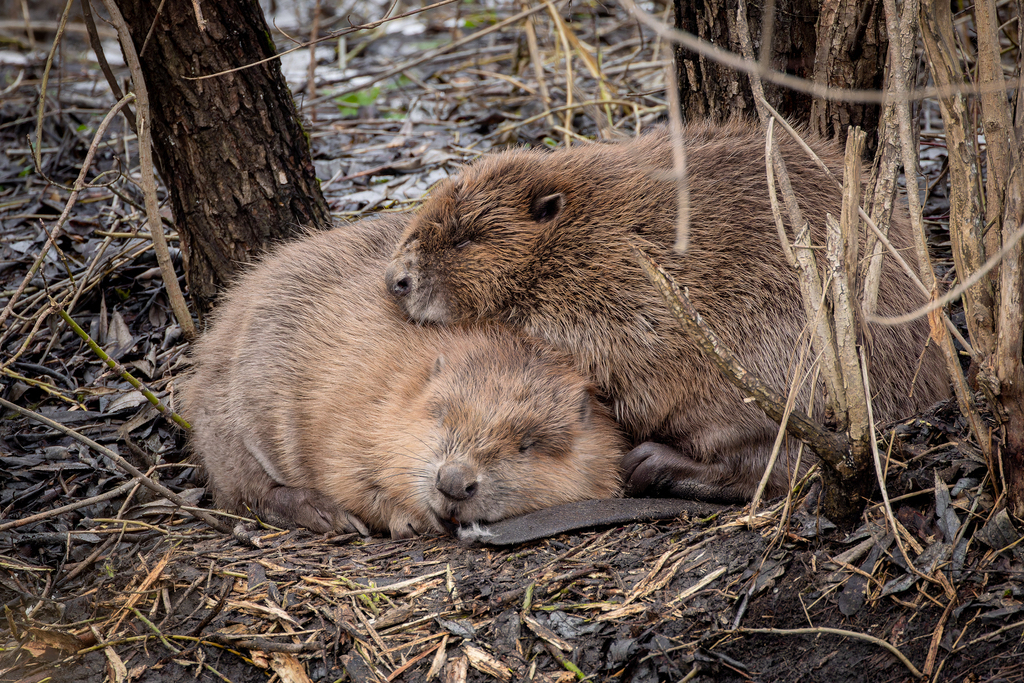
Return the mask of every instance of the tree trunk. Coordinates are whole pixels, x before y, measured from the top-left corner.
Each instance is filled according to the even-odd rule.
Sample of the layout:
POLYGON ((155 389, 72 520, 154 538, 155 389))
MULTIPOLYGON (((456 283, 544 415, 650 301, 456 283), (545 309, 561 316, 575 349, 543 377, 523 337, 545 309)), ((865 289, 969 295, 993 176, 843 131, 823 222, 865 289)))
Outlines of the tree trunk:
MULTIPOLYGON (((680 100, 684 120, 708 119, 723 121, 738 115, 756 117, 752 94, 747 76, 677 45, 675 53, 680 100)), ((820 0, 777 0, 771 47, 767 55, 769 68, 809 79, 813 71, 816 41, 815 26, 820 0)), ((736 23, 737 0, 674 0, 676 27, 737 54, 742 54, 736 23)), ((764 81, 765 96, 772 105, 792 120, 806 122, 811 103, 810 96, 764 81)), ((749 3, 747 13, 754 50, 761 51, 762 3, 749 3)))
POLYGON ((188 79, 244 66, 275 55, 275 49, 257 0, 227 0, 197 3, 206 24, 201 28, 190 0, 166 0, 163 4, 146 0, 117 0, 138 49, 151 100, 154 148, 183 247, 189 292, 200 314, 209 306, 219 285, 229 279, 238 264, 249 260, 271 241, 294 234, 302 225, 328 225, 331 217, 315 176, 304 129, 277 60, 209 79, 188 79))
MULTIPOLYGON (((874 0, 776 0, 770 48, 767 53, 768 67, 825 85, 847 88, 880 88, 883 83, 887 43, 880 3, 874 0)), ((675 57, 683 119, 695 120, 706 118, 721 121, 737 115, 756 116, 748 77, 676 45, 675 57)), ((859 126, 868 133, 868 153, 873 153, 880 109, 876 104, 813 100, 809 95, 776 85, 766 80, 764 84, 765 95, 771 105, 794 122, 810 123, 815 130, 827 136, 845 139, 848 126, 859 126)), ((674 0, 676 27, 738 54, 742 53, 736 27, 737 0, 674 0)), ((763 3, 750 2, 747 13, 754 49, 762 53, 763 3)))
MULTIPOLYGON (((877 0, 824 0, 821 5, 817 29, 817 45, 813 73, 814 82, 839 88, 880 90, 884 85, 885 67, 888 43, 882 3, 877 0)), ((815 98, 811 106, 810 119, 811 128, 824 136, 844 139, 848 126, 860 126, 866 134, 866 156, 872 156, 877 146, 877 130, 880 114, 880 105, 876 103, 844 102, 815 98)))

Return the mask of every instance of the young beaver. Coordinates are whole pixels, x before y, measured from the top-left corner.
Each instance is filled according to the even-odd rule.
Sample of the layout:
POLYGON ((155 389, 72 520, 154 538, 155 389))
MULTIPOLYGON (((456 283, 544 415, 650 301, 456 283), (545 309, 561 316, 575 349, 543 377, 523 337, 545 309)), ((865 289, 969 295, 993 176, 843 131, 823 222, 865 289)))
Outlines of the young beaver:
MULTIPOLYGON (((764 472, 778 426, 729 383, 681 329, 635 261, 629 243, 645 248, 684 288, 707 323, 737 353, 742 363, 783 394, 805 319, 797 277, 783 256, 771 210, 765 172, 763 134, 750 123, 690 124, 685 131, 689 193, 689 250, 676 253, 677 191, 671 180, 671 143, 665 130, 623 144, 594 144, 551 152, 518 149, 484 157, 437 186, 409 225, 386 273, 387 287, 413 321, 497 320, 547 341, 571 356, 584 374, 592 378, 637 447, 624 461, 628 493, 664 494, 720 501, 748 500, 764 472)), ((926 349, 929 331, 923 319, 905 327, 871 327, 872 384, 875 415, 881 421, 904 417, 949 394, 943 362, 933 345, 926 349)), ((840 216, 841 193, 788 136, 780 135, 780 144, 815 245, 825 244, 825 212, 840 216)), ((883 268, 878 310, 882 314, 902 313, 925 301, 889 257, 883 268)), ((905 213, 897 212, 888 235, 897 248, 909 249, 912 237, 905 213)), ((834 143, 817 140, 811 143, 839 177, 842 173, 843 151, 834 143)), ((789 473, 785 453, 770 480, 769 495, 785 492, 789 473)), ((805 390, 798 405, 805 410, 810 392, 805 390)))
POLYGON ((192 447, 207 472, 217 505, 244 514, 248 508, 271 523, 306 527, 314 531, 388 531, 397 538, 496 520, 568 502, 617 496, 624 443, 606 409, 593 398, 593 388, 557 351, 510 330, 493 327, 443 328, 410 326, 382 286, 384 269, 406 222, 403 218, 382 218, 311 235, 281 247, 243 275, 221 300, 212 325, 194 347, 194 369, 182 385, 183 413, 193 423, 192 447))

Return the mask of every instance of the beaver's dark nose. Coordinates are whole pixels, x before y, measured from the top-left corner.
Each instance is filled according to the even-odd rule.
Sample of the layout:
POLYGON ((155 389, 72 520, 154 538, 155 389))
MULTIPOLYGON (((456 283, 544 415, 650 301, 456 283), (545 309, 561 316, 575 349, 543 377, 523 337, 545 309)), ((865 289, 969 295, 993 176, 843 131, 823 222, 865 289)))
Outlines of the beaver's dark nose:
POLYGON ((435 485, 438 490, 448 498, 455 501, 465 501, 473 497, 479 489, 474 470, 461 464, 446 464, 439 469, 435 485))
POLYGON ((385 275, 385 282, 388 292, 395 297, 402 298, 411 292, 414 287, 414 279, 406 264, 401 260, 396 260, 391 263, 386 270, 385 275))

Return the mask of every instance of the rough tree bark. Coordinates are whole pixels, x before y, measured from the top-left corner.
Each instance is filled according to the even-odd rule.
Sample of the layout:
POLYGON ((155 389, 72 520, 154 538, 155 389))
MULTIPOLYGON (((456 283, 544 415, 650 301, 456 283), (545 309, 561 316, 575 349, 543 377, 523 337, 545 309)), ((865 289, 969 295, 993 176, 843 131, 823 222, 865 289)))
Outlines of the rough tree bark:
MULTIPOLYGON (((831 86, 849 88, 878 88, 883 82, 887 43, 878 0, 776 0, 771 45, 766 55, 769 68, 831 86)), ((724 120, 736 115, 757 116, 748 77, 676 45, 675 58, 683 119, 694 120, 705 118, 724 120)), ((860 126, 868 135, 868 150, 873 151, 879 112, 877 104, 813 101, 809 95, 765 82, 765 98, 791 121, 811 124, 815 130, 829 136, 844 139, 849 126, 860 126)), ((738 0, 674 0, 675 26, 738 54, 741 50, 736 17, 738 0)), ((747 18, 756 51, 763 55, 764 2, 748 2, 747 18)))
POLYGON ((301 121, 277 60, 209 79, 189 79, 240 67, 274 55, 276 50, 257 0, 222 0, 215 2, 117 0, 140 56, 151 99, 154 146, 159 169, 170 196, 172 210, 182 243, 190 294, 200 313, 208 307, 221 283, 269 242, 295 233, 302 225, 328 225, 331 217, 314 172, 301 121), (198 19, 192 7, 199 6, 203 16, 198 19))
MULTIPOLYGON (((675 55, 681 107, 685 120, 711 119, 724 120, 736 115, 757 116, 748 77, 677 45, 675 55)), ((816 41, 815 24, 820 0, 777 0, 772 42, 767 58, 771 68, 805 78, 810 78, 813 72, 816 41)), ((738 54, 741 53, 736 16, 738 0, 674 0, 676 27, 738 54)), ((788 114, 802 112, 801 120, 806 121, 811 102, 809 95, 765 83, 766 99, 782 112, 788 114)), ((763 19, 762 3, 750 2, 747 14, 755 50, 760 51, 763 19)))
MULTIPOLYGON (((814 82, 834 87, 877 90, 883 88, 888 40, 882 4, 879 0, 822 0, 817 24, 817 42, 813 73, 814 82)), ((876 147, 876 136, 881 107, 877 103, 839 102, 815 98, 810 109, 810 125, 816 132, 829 137, 844 138, 848 127, 859 126, 867 135, 867 154, 872 155, 876 147)))

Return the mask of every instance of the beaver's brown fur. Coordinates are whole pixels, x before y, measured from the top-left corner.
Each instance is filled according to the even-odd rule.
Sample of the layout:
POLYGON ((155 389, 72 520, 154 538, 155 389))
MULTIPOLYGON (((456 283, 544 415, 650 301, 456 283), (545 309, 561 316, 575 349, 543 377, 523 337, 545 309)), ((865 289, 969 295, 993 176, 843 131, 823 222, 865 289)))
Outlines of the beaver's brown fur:
POLYGON ((243 275, 222 299, 211 327, 195 346, 193 371, 182 387, 184 413, 194 426, 191 445, 207 472, 217 505, 238 512, 250 510, 276 523, 325 531, 390 531, 394 538, 495 520, 567 502, 614 496, 619 492, 619 465, 625 445, 606 409, 593 398, 593 388, 557 351, 510 330, 492 327, 442 329, 410 325, 384 290, 383 271, 406 220, 389 218, 338 228, 283 246, 243 275))
MULTIPOLYGON (((484 157, 437 186, 408 227, 387 271, 388 287, 412 319, 423 322, 497 320, 548 341, 572 356, 580 370, 593 379, 636 444, 647 442, 630 454, 625 463, 631 492, 650 490, 724 500, 749 498, 762 474, 778 427, 737 391, 682 331, 634 260, 629 242, 642 246, 684 286, 705 321, 735 350, 746 367, 783 392, 805 320, 797 278, 783 257, 771 211, 765 173, 763 136, 751 123, 735 122, 723 125, 691 124, 685 130, 690 209, 688 252, 675 253, 677 198, 675 184, 666 180, 672 168, 670 139, 664 130, 621 144, 595 144, 552 152, 515 150, 484 157)), ((900 328, 873 326, 871 349, 875 416, 882 421, 907 416, 949 393, 944 366, 933 345, 926 349, 928 326, 921 321, 900 328)), ((824 245, 825 212, 840 216, 842 194, 787 136, 780 136, 784 156, 816 245, 824 245)), ((925 302, 890 257, 885 262, 878 307, 882 315, 903 312, 925 302)), ((912 261, 910 228, 904 210, 898 210, 891 227, 890 240, 912 261)), ((840 177, 844 152, 834 142, 811 142, 840 177)), ((788 470, 783 464, 773 472, 769 494, 784 492, 788 470)), ((808 391, 799 402, 806 409, 808 391)))

